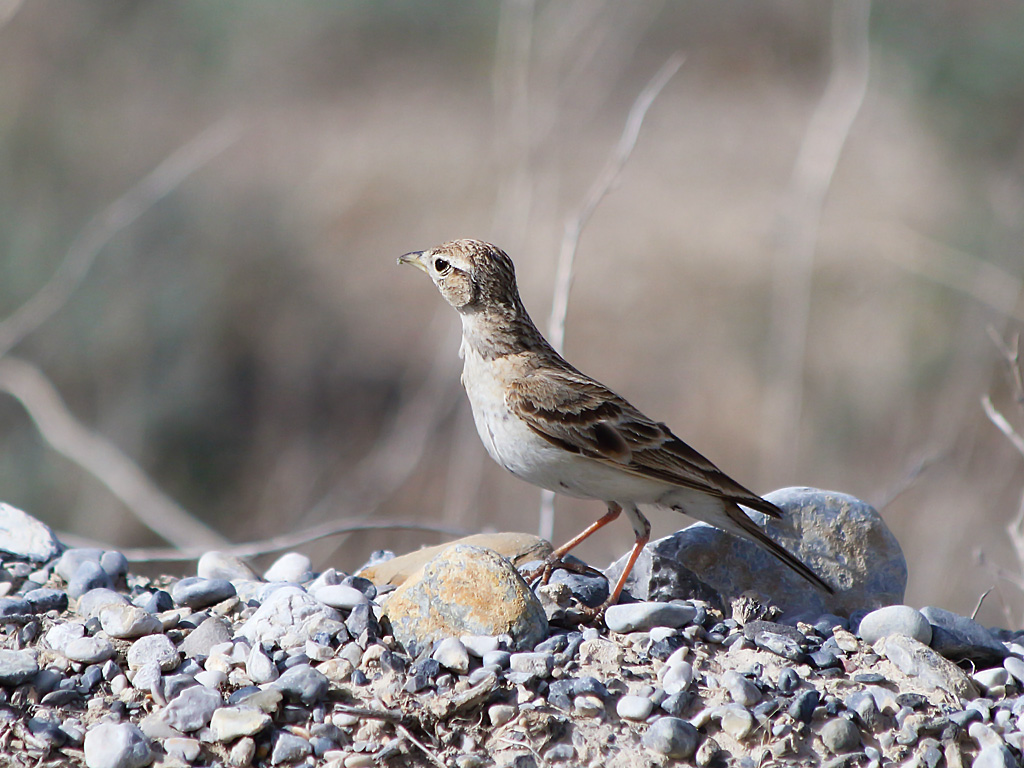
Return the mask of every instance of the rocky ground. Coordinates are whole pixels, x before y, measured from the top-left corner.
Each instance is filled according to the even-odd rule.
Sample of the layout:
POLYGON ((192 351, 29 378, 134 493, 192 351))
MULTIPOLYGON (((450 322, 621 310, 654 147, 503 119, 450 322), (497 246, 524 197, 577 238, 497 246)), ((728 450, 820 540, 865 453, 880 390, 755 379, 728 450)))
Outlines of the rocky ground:
MULTIPOLYGON (((46 527, 11 507, 0 505, 0 625, 0 764, 15 766, 270 766, 529 766, 820 765, 1018 766, 1024 746, 1024 634, 990 630, 949 612, 896 605, 853 614, 853 619, 827 614, 780 619, 777 609, 751 593, 731 600, 644 600, 612 607, 599 627, 577 626, 578 600, 591 600, 586 576, 559 578, 533 595, 517 577, 503 577, 522 598, 525 625, 504 617, 505 633, 480 633, 463 594, 443 621, 464 621, 471 631, 451 636, 438 629, 445 577, 437 556, 421 571, 436 591, 417 603, 414 568, 403 573, 400 587, 330 570, 315 574, 307 557, 290 552, 260 576, 236 559, 210 552, 199 561, 196 576, 178 580, 133 575, 118 552, 62 548, 46 527), (411 613, 428 609, 438 635, 416 634, 398 608, 404 593, 411 613)), ((466 560, 478 546, 457 549, 457 582, 484 606, 509 602, 481 587, 466 560)))

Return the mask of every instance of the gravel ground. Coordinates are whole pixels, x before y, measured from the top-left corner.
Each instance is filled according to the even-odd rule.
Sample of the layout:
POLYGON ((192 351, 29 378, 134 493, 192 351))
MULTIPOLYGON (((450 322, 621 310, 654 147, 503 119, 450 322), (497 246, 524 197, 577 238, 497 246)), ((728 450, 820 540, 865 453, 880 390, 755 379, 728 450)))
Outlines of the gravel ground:
POLYGON ((614 607, 600 628, 551 627, 547 637, 529 650, 509 651, 511 638, 481 635, 444 639, 411 659, 391 636, 379 606, 387 600, 370 581, 331 570, 315 574, 307 557, 289 552, 259 577, 237 560, 212 553, 200 560, 196 576, 179 580, 133 575, 118 552, 24 547, 3 557, 0 579, 0 764, 15 766, 231 766, 310 765, 352 768, 359 766, 661 766, 680 760, 696 765, 825 765, 1018 766, 1024 744, 1024 638, 939 610, 892 606, 849 621, 829 614, 793 626, 774 622, 772 609, 746 597, 722 612, 701 601, 643 602, 614 607))

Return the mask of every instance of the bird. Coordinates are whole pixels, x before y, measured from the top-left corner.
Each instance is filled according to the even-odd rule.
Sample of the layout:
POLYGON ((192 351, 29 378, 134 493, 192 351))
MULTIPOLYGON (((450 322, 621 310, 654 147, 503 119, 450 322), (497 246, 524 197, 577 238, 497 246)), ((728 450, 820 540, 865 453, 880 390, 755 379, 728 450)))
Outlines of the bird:
POLYGON ((773 540, 741 509, 741 505, 758 511, 770 518, 782 518, 782 510, 730 478, 702 455, 678 438, 665 423, 654 421, 615 392, 572 366, 549 344, 530 317, 520 297, 513 262, 506 253, 492 243, 460 238, 427 250, 409 252, 397 258, 399 264, 411 264, 427 274, 448 304, 458 311, 463 326, 460 353, 464 365, 462 378, 479 436, 489 456, 518 478, 561 495, 604 501, 607 512, 551 554, 545 564, 545 577, 577 545, 625 513, 634 532, 634 543, 623 570, 598 613, 618 602, 627 578, 650 535, 650 525, 638 505, 669 508, 757 543, 820 590, 832 594, 835 590, 805 564, 773 540))

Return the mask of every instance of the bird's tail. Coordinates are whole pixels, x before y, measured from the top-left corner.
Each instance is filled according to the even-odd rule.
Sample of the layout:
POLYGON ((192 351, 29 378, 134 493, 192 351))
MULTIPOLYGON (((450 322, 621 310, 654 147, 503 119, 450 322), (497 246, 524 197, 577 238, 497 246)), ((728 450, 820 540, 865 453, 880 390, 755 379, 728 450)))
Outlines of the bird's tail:
POLYGON ((763 529, 759 526, 737 505, 726 503, 725 508, 726 515, 735 526, 730 532, 740 535, 751 540, 765 548, 802 577, 823 591, 829 594, 835 594, 835 589, 821 578, 804 563, 768 536, 763 529))

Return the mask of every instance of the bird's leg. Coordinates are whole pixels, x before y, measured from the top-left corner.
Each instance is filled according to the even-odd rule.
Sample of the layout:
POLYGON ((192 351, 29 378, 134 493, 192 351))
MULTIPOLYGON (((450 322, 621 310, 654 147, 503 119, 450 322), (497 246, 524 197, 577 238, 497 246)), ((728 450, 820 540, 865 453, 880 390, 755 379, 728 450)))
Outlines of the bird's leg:
POLYGON ((633 504, 626 508, 626 512, 635 533, 635 541, 624 568, 607 600, 596 608, 584 608, 583 613, 591 620, 602 618, 606 609, 610 606, 616 604, 624 588, 625 583, 635 564, 641 552, 650 539, 650 523, 633 504))
POLYGON ((539 579, 541 584, 547 584, 554 569, 558 565, 565 566, 561 558, 594 533, 613 521, 621 514, 622 508, 619 504, 612 502, 607 502, 608 509, 607 513, 570 540, 552 552, 539 567, 523 574, 523 578, 531 585, 539 579))

